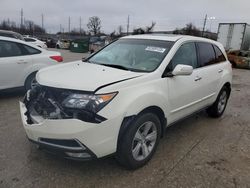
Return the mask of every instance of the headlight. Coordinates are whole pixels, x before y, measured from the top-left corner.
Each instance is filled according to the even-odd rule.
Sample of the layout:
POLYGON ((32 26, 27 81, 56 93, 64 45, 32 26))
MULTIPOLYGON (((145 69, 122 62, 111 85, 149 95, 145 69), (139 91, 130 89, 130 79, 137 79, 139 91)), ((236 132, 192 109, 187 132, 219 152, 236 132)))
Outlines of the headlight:
POLYGON ((70 94, 62 103, 63 106, 67 108, 79 109, 79 110, 83 109, 84 110, 90 111, 96 113, 99 111, 107 104, 116 96, 117 92, 113 92, 115 93, 103 94, 98 95, 88 94, 70 94))

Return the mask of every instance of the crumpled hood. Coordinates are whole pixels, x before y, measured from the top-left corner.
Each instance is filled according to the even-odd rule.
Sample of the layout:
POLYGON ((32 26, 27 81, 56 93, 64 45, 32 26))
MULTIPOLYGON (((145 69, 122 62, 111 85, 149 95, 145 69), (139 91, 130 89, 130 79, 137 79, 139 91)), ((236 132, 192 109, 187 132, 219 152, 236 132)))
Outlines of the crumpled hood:
POLYGON ((137 77, 146 73, 141 73, 128 71, 95 64, 87 63, 80 61, 75 62, 62 64, 63 65, 57 65, 42 69, 37 73, 36 78, 39 84, 46 86, 58 88, 87 91, 94 91, 100 87, 107 85, 136 77, 137 77))

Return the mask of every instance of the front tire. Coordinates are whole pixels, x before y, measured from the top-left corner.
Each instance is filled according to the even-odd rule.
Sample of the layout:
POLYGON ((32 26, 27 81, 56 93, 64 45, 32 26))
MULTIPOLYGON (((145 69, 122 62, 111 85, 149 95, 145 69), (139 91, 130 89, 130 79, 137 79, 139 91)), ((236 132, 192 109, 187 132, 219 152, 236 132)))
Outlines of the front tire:
POLYGON ((138 116, 135 121, 130 124, 126 132, 119 142, 117 152, 117 159, 120 164, 124 166, 128 169, 135 169, 141 167, 147 163, 152 157, 158 145, 161 133, 161 124, 159 118, 155 114, 151 113, 145 113, 138 116))
POLYGON ((216 118, 221 117, 224 112, 226 108, 230 92, 228 88, 225 85, 221 90, 218 96, 217 97, 217 98, 213 105, 208 108, 207 111, 208 115, 211 117, 212 117, 216 118))

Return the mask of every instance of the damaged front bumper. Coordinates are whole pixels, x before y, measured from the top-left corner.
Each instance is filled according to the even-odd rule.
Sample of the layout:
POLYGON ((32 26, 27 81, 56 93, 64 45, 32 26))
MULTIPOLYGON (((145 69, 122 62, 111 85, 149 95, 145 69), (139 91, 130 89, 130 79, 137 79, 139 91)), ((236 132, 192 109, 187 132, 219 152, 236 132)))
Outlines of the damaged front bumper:
POLYGON ((58 119, 50 119, 42 116, 33 112, 31 113, 27 108, 26 104, 20 101, 20 109, 23 126, 27 135, 28 139, 38 145, 43 149, 50 152, 62 155, 64 157, 74 159, 81 160, 104 157, 104 156, 109 155, 116 152, 117 142, 119 130, 122 120, 122 116, 115 117, 98 123, 86 122, 78 119, 72 118, 58 119))

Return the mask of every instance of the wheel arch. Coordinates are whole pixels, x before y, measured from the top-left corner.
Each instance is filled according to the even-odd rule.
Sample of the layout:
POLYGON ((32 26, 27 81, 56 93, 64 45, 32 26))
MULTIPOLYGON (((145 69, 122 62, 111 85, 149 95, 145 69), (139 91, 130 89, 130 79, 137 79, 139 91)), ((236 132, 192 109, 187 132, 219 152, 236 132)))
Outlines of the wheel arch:
POLYGON ((230 96, 231 92, 231 84, 228 82, 227 82, 222 86, 225 87, 228 89, 229 93, 230 96))
POLYGON ((118 147, 120 142, 122 138, 126 132, 126 131, 131 123, 133 123, 134 120, 135 122, 135 118, 144 113, 150 112, 155 114, 159 119, 161 124, 161 137, 163 137, 166 129, 167 119, 166 119, 164 111, 159 107, 157 106, 150 106, 145 108, 137 114, 135 115, 128 116, 124 118, 120 127, 118 136, 117 147, 118 147))

